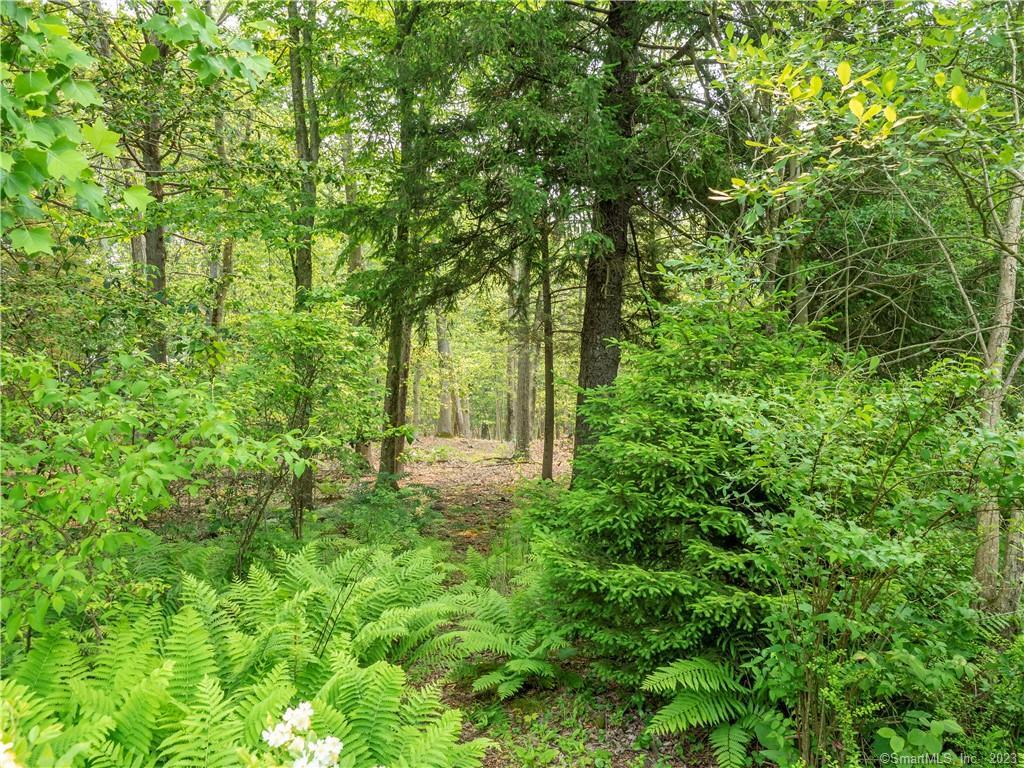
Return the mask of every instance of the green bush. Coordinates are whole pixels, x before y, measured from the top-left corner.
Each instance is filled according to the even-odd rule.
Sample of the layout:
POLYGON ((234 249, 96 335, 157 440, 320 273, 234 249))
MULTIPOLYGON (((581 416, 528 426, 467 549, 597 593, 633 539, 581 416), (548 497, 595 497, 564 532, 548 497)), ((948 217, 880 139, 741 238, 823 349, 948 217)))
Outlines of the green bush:
MULTIPOLYGON (((1021 431, 981 432, 974 404, 981 379, 973 362, 939 364, 920 378, 879 379, 868 366, 834 353, 808 329, 782 330, 784 319, 754 308, 722 315, 719 305, 696 300, 663 319, 648 349, 628 348, 617 384, 589 401, 586 412, 599 437, 583 456, 573 489, 532 510, 546 587, 572 635, 580 637, 604 674, 629 683, 673 660, 718 655, 743 678, 745 697, 684 686, 654 724, 659 731, 736 723, 748 737, 757 730, 766 757, 783 766, 800 758, 812 766, 828 759, 852 765, 875 750, 878 730, 901 728, 912 712, 945 750, 962 740, 955 713, 958 688, 977 674, 977 658, 985 646, 980 616, 972 607, 973 514, 977 505, 991 499, 1006 507, 1020 498, 1024 468, 1021 431)), ((732 756, 735 733, 717 746, 732 756)), ((651 677, 653 690, 671 690, 651 677)))
POLYGON ((42 358, 4 355, 3 440, 3 476, 4 537, 0 551, 4 565, 4 595, 0 610, 7 642, 29 631, 42 632, 56 617, 76 615, 96 623, 121 591, 143 591, 147 585, 133 583, 122 558, 126 546, 138 540, 138 525, 154 512, 172 507, 179 498, 197 494, 211 476, 263 470, 296 462, 295 441, 286 434, 260 441, 240 434, 235 417, 216 388, 182 385, 164 369, 150 365, 142 355, 120 354, 82 381, 73 369, 60 370, 42 358))

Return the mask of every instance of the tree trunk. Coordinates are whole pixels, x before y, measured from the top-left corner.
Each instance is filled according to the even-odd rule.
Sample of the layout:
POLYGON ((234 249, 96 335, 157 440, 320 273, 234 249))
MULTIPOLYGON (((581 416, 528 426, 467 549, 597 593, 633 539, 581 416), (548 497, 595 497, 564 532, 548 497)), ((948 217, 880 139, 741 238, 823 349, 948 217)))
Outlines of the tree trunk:
MULTIPOLYGON (((999 281, 992 327, 987 346, 986 365, 991 381, 984 395, 984 418, 986 427, 995 429, 1002 419, 1002 404, 1006 393, 1005 368, 1007 351, 1014 318, 1024 199, 1024 182, 1018 182, 1014 187, 1000 238, 1002 246, 999 281)), ((986 605, 1014 614, 1020 602, 1024 572, 1024 518, 1019 504, 1014 507, 1007 536, 1007 545, 1001 586, 999 576, 999 561, 1001 513, 996 502, 988 502, 979 509, 977 519, 979 541, 975 559, 975 577, 981 587, 981 595, 986 605)))
MULTIPOLYGON (((583 413, 588 391, 612 383, 617 375, 621 351, 615 342, 621 335, 623 288, 628 252, 628 226, 635 192, 629 178, 628 158, 619 158, 620 171, 615 189, 600 188, 595 207, 595 228, 607 241, 603 247, 590 253, 586 273, 586 290, 581 338, 574 458, 578 458, 580 450, 595 439, 583 413)), ((633 135, 633 116, 636 107, 634 89, 637 77, 633 59, 640 34, 636 4, 627 0, 612 0, 605 19, 608 33, 604 65, 612 74, 612 83, 603 96, 603 103, 615 117, 615 131, 625 145, 633 135)), ((577 470, 574 460, 574 476, 577 470)))
POLYGON ((454 435, 455 426, 453 420, 453 412, 455 408, 455 396, 451 388, 452 356, 446 318, 438 312, 435 319, 437 341, 439 384, 439 413, 437 422, 436 433, 438 437, 450 437, 454 435))
MULTIPOLYGON (((400 431, 406 422, 406 409, 409 355, 411 347, 411 319, 407 317, 404 305, 405 298, 395 286, 389 298, 390 308, 385 405, 386 432, 382 440, 378 484, 397 488, 398 475, 401 469, 401 454, 404 449, 405 437, 400 431)), ((393 6, 397 33, 396 47, 397 59, 397 97, 399 117, 399 149, 400 153, 399 206, 396 219, 395 238, 395 267, 402 274, 408 266, 411 244, 410 226, 414 201, 413 187, 414 181, 413 146, 415 125, 414 94, 410 82, 411 78, 402 50, 407 39, 411 36, 416 17, 422 8, 414 4, 393 6)))
POLYGON ((524 255, 520 255, 514 262, 512 272, 514 292, 515 352, 516 368, 516 389, 514 419, 514 456, 525 461, 530 460, 531 388, 530 339, 529 310, 530 272, 528 260, 524 255))
POLYGON ((553 480, 553 464, 555 409, 553 323, 551 300, 550 264, 549 249, 549 232, 546 220, 542 227, 540 244, 541 260, 542 302, 543 324, 544 397, 542 479, 553 480))
POLYGON ((418 359, 414 367, 412 397, 413 395, 413 410, 412 425, 414 430, 418 432, 418 427, 421 420, 421 385, 423 368, 422 362, 418 359))
MULTIPOLYGON (((227 294, 233 274, 233 254, 234 242, 232 238, 227 238, 219 248, 219 254, 215 251, 211 259, 210 274, 213 285, 213 295, 209 317, 210 325, 217 330, 223 325, 227 294)), ((214 120, 214 129, 216 136, 218 160, 225 169, 228 161, 224 134, 224 123, 222 115, 217 115, 214 120)), ((230 191, 224 196, 229 199, 230 191)))
MULTIPOLYGON (((309 298, 313 284, 312 240, 315 221, 316 189, 315 169, 319 152, 319 129, 311 63, 312 22, 315 18, 315 9, 311 0, 305 4, 306 18, 300 16, 297 0, 289 0, 287 8, 289 30, 289 68, 296 157, 300 167, 300 185, 295 221, 298 231, 291 253, 294 284, 293 307, 296 312, 309 310, 309 298)), ((312 391, 315 376, 314 363, 304 354, 296 351, 293 362, 296 381, 299 387, 290 429, 298 431, 304 440, 309 429, 312 407, 312 391)), ((311 448, 304 444, 299 453, 308 464, 301 475, 293 477, 291 491, 292 528, 296 538, 301 538, 305 513, 313 507, 314 483, 311 448)))
MULTIPOLYGON (((144 234, 146 274, 150 293, 159 304, 166 304, 166 246, 165 229, 162 224, 150 223, 144 234)), ((146 188, 157 204, 162 203, 164 198, 162 179, 163 174, 161 152, 162 128, 159 118, 152 114, 144 128, 142 149, 143 169, 146 188)), ((167 343, 160 319, 156 325, 155 334, 150 347, 150 355, 155 363, 165 363, 167 359, 167 343)))

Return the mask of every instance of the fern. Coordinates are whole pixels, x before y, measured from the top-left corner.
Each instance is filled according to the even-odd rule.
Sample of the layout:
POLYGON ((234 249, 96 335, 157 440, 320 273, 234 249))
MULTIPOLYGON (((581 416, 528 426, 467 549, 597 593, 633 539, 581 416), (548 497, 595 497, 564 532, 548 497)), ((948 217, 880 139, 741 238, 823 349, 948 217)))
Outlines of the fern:
POLYGON ((711 731, 708 737, 719 768, 745 768, 748 764, 747 746, 752 737, 752 732, 734 724, 723 724, 711 731))
POLYGON ((234 768, 241 765, 236 746, 242 731, 242 725, 223 693, 216 679, 205 675, 198 685, 193 700, 185 715, 175 726, 174 732, 161 743, 159 750, 168 768, 234 768))
POLYGON ((750 705, 750 693, 736 678, 731 668, 724 664, 707 658, 693 658, 679 660, 648 675, 643 684, 645 690, 657 693, 675 693, 673 700, 655 715, 648 727, 649 732, 660 734, 680 732, 698 727, 713 728, 708 738, 720 768, 740 768, 747 764, 747 746, 752 736, 746 725, 753 711, 750 705), (740 724, 732 722, 743 716, 740 724))
MULTIPOLYGON (((182 607, 165 619, 163 606, 128 603, 119 621, 102 629, 106 639, 89 647, 55 632, 36 638, 32 651, 11 663, 10 678, 1 683, 0 727, 23 765, 42 765, 54 758, 77 768, 230 768, 240 765, 246 749, 254 750, 254 760, 265 748, 260 733, 298 698, 314 702, 316 731, 345 741, 343 764, 363 768, 375 765, 456 768, 477 766, 483 748, 481 742, 460 743, 461 715, 442 705, 435 688, 411 689, 404 671, 390 662, 404 658, 454 659, 466 654, 461 642, 450 636, 451 622, 469 615, 484 597, 477 591, 447 591, 442 585, 445 573, 426 550, 399 554, 365 549, 343 554, 322 565, 323 547, 312 546, 293 556, 279 556, 271 568, 254 566, 250 575, 221 591, 196 578, 184 577, 180 588, 172 591, 182 607), (343 628, 329 639, 323 659, 314 652, 325 617, 336 603, 343 603, 343 628), (351 588, 358 601, 337 600, 351 588)), ((527 660, 515 674, 536 674, 546 670, 527 660)), ((530 640, 528 651, 537 645, 535 635, 515 635, 530 640)))

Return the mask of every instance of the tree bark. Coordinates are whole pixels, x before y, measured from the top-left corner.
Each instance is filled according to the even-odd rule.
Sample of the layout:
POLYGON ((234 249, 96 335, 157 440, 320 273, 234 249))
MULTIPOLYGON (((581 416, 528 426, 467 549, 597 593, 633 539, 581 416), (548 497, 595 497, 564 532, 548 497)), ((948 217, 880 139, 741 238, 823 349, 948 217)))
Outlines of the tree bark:
MULTIPOLYGON (((150 222, 144 234, 146 275, 150 293, 159 304, 166 304, 166 238, 163 224, 150 222)), ((158 205, 164 201, 162 158, 161 154, 162 126, 157 115, 150 115, 143 131, 142 155, 145 186, 158 205)), ((167 343, 164 331, 158 320, 155 335, 151 343, 150 354, 155 363, 165 363, 167 359, 167 343)))
POLYGON ((438 312, 435 319, 436 338, 438 357, 439 387, 439 412, 435 434, 439 437, 453 437, 455 428, 453 420, 454 402, 454 394, 451 388, 452 356, 446 318, 438 312))
MULTIPOLYGON (((413 145, 415 128, 414 97, 404 51, 405 43, 411 36, 416 17, 422 8, 418 5, 396 3, 394 7, 396 30, 397 87, 396 92, 399 116, 399 144, 400 158, 398 200, 395 235, 395 267, 402 274, 408 266, 411 244, 410 226, 414 201, 413 186, 414 182, 413 145)), ((385 405, 386 432, 382 439, 378 484, 396 488, 405 442, 401 429, 406 424, 406 409, 409 353, 411 346, 411 319, 407 317, 402 296, 396 284, 389 299, 390 307, 385 405)))
MULTIPOLYGON (((295 217, 298 233, 293 244, 291 257, 294 283, 293 307, 296 312, 309 311, 309 298, 313 285, 312 239, 315 222, 316 188, 315 170, 319 153, 319 132, 315 93, 311 64, 312 24, 315 18, 315 8, 312 0, 305 2, 306 19, 300 15, 297 0, 289 0, 287 8, 289 32, 289 68, 296 157, 300 168, 299 196, 295 217)), ((305 353, 296 351, 293 363, 299 389, 289 429, 298 431, 304 439, 309 429, 312 407, 311 391, 315 376, 314 364, 305 353)), ((301 538, 305 513, 313 507, 314 480, 311 448, 304 444, 299 453, 307 463, 306 470, 292 479, 291 496, 292 527, 296 538, 301 538)))
POLYGON ((542 479, 553 480, 553 461, 555 421, 555 404, 553 322, 551 300, 550 260, 549 247, 549 231, 546 220, 541 229, 540 239, 543 328, 544 402, 543 424, 542 479))
POLYGON ((417 430, 421 420, 421 394, 422 368, 422 362, 418 359, 414 368, 413 379, 413 408, 412 425, 414 430, 417 430))
POLYGON ((516 390, 514 416, 514 456, 525 461, 530 460, 531 390, 530 335, 529 313, 530 267, 525 254, 520 254, 514 262, 512 271, 514 288, 515 354, 516 366, 516 390))
MULTIPOLYGON (((604 247, 589 254, 586 273, 586 289, 580 348, 579 388, 574 445, 574 477, 576 473, 575 459, 594 438, 583 411, 589 390, 613 383, 617 375, 621 353, 615 341, 621 336, 623 288, 628 252, 628 228, 635 191, 629 179, 628 158, 619 158, 618 182, 596 189, 595 228, 607 241, 604 247)), ((612 83, 603 96, 604 105, 615 117, 613 129, 625 145, 633 135, 633 116, 636 107, 634 89, 637 77, 633 59, 641 31, 635 3, 625 0, 612 0, 606 16, 607 42, 604 59, 605 69, 612 73, 612 83)))
MULTIPOLYGON (((1024 179, 1014 186, 1001 236, 1003 246, 993 325, 987 346, 986 365, 991 377, 991 384, 985 395, 985 425, 994 429, 1002 419, 1002 405, 1007 389, 1005 368, 1007 351, 1014 318, 1024 203, 1024 179)), ((999 555, 1001 512, 994 502, 982 506, 978 513, 979 542, 975 560, 975 576, 982 588, 982 599, 1006 613, 1016 613, 1020 603, 1024 573, 1024 514, 1019 503, 1012 510, 1007 534, 1005 560, 999 585, 999 555)))

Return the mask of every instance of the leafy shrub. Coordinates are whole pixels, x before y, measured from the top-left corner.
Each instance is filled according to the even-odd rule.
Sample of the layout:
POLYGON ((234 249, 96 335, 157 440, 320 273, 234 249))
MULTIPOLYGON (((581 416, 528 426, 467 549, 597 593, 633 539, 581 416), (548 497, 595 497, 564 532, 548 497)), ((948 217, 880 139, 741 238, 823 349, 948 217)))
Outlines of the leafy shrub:
POLYGON ((121 559, 127 545, 137 540, 137 525, 155 511, 171 507, 179 494, 195 495, 211 475, 272 467, 296 460, 295 443, 287 435, 257 441, 240 434, 233 414, 211 388, 182 386, 166 370, 151 366, 142 356, 121 353, 83 383, 72 370, 60 370, 40 357, 3 356, 5 379, 3 405, 4 534, 1 551, 4 563, 5 593, 0 614, 8 642, 29 628, 41 633, 56 616, 88 612, 95 622, 119 589, 133 590, 121 559))
MULTIPOLYGON (((601 660, 603 672, 628 683, 668 662, 717 652, 747 676, 753 701, 772 710, 759 720, 765 757, 785 766, 799 757, 812 766, 828 759, 853 764, 872 751, 877 729, 903 727, 908 713, 919 712, 919 722, 944 724, 935 736, 947 747, 958 739, 956 723, 947 728, 955 690, 977 672, 979 615, 972 608, 973 509, 991 499, 1007 507, 1019 498, 1022 469, 1019 433, 981 433, 974 405, 980 382, 975 363, 944 362, 917 379, 879 380, 867 368, 830 351, 808 329, 768 332, 784 325, 783 319, 756 309, 733 312, 723 321, 719 305, 695 301, 662 320, 650 349, 630 349, 617 383, 585 406, 599 438, 585 454, 573 489, 533 511, 546 584, 568 627, 601 660)), ((659 731, 737 723, 739 700, 697 685, 699 677, 681 680, 679 697, 654 720, 659 731)))

